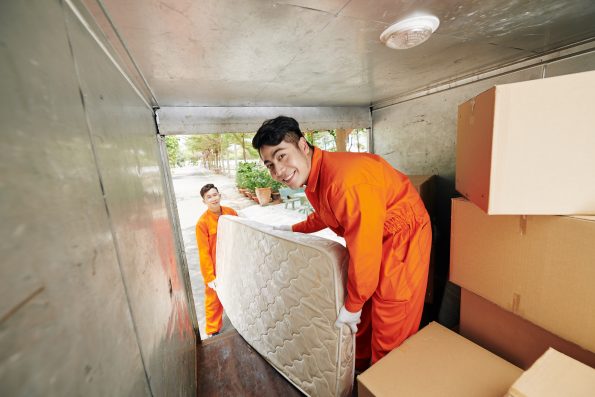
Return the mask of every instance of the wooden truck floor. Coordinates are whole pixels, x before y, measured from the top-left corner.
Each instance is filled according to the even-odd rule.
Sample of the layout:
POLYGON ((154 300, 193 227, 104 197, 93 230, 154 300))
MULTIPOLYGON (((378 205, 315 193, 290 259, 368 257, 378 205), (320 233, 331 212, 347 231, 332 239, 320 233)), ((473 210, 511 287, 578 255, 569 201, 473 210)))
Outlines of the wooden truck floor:
POLYGON ((247 343, 243 339, 236 330, 230 330, 222 334, 198 343, 197 350, 197 396, 207 396, 211 397, 224 396, 281 396, 285 397, 302 396, 301 392, 282 376, 269 364, 247 343))

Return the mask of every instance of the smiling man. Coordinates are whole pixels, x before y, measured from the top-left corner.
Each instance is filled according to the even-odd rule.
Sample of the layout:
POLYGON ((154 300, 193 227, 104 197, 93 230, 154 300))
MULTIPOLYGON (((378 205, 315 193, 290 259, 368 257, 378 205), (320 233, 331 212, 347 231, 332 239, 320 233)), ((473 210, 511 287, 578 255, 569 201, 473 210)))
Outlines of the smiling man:
POLYGON ((207 209, 201 216, 196 225, 196 238, 199 251, 199 259, 201 272, 205 283, 205 308, 206 332, 209 337, 220 333, 222 323, 223 307, 217 296, 216 290, 217 286, 216 281, 216 251, 218 220, 221 215, 232 215, 237 216, 237 212, 234 209, 220 205, 221 196, 216 186, 212 184, 207 184, 201 188, 200 193, 204 203, 207 205, 207 209))
POLYGON ((418 330, 421 317, 427 280, 431 241, 431 227, 428 214, 417 192, 407 177, 394 169, 378 155, 364 153, 336 153, 324 151, 309 144, 304 137, 296 120, 290 117, 280 116, 263 122, 252 142, 272 177, 292 188, 306 186, 305 192, 315 211, 305 221, 289 226, 280 226, 276 228, 296 232, 311 233, 328 227, 344 238, 350 255, 346 299, 335 324, 339 328, 347 325, 356 335, 356 367, 361 371, 381 358, 418 330))

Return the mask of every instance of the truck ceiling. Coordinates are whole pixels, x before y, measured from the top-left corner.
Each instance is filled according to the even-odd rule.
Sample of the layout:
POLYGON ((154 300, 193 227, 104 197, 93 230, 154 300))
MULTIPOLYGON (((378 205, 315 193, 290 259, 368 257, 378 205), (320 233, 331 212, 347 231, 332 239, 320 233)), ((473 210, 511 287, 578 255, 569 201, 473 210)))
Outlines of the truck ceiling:
POLYGON ((368 106, 527 59, 595 39, 595 2, 591 0, 487 0, 483 1, 441 0, 396 1, 392 0, 200 0, 78 0, 85 4, 98 21, 112 19, 111 42, 119 35, 150 88, 156 106, 166 107, 185 106, 250 107, 368 106), (391 50, 378 39, 384 29, 397 20, 421 13, 436 15, 441 25, 429 40, 417 47, 406 50, 391 50))

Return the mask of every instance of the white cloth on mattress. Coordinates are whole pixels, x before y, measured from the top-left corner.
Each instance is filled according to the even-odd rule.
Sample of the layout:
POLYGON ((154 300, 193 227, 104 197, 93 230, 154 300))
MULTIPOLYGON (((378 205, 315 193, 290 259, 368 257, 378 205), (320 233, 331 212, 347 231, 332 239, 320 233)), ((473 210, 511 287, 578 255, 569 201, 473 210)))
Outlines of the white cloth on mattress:
POLYGON ((348 257, 347 250, 338 243, 310 235, 273 230, 268 226, 237 217, 222 216, 219 220, 217 248, 217 293, 232 324, 243 338, 275 368, 305 394, 315 396, 348 396, 351 392, 354 368, 354 337, 345 326, 341 331, 333 326, 344 299, 348 257))

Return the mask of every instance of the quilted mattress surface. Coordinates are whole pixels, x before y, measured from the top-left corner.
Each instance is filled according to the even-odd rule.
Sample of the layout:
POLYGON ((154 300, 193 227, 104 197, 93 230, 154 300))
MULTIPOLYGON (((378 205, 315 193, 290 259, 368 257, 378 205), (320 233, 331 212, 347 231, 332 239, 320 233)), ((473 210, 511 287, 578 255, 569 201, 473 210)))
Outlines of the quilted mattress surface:
POLYGON ((273 230, 268 226, 237 217, 223 216, 219 219, 217 249, 217 293, 232 324, 243 338, 277 370, 306 395, 317 396, 348 396, 351 392, 354 369, 354 337, 344 326, 341 331, 333 326, 344 300, 348 257, 347 250, 339 243, 310 235, 273 230))

